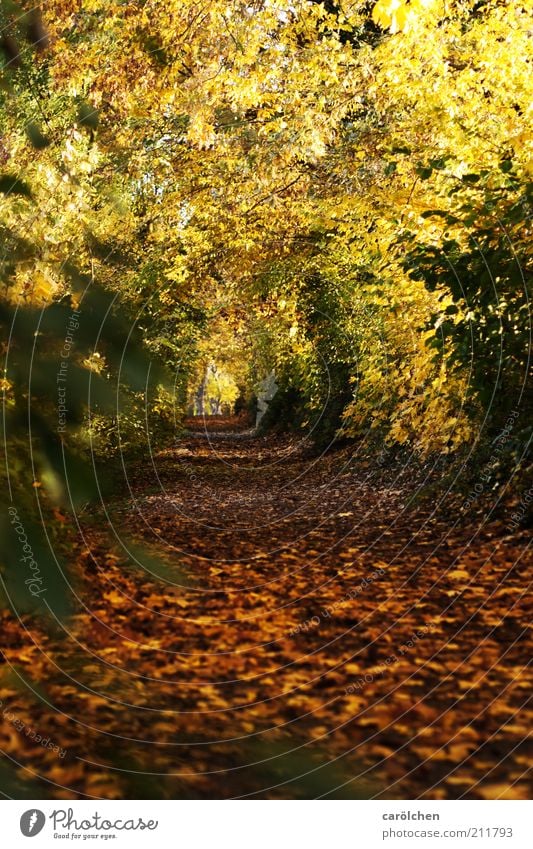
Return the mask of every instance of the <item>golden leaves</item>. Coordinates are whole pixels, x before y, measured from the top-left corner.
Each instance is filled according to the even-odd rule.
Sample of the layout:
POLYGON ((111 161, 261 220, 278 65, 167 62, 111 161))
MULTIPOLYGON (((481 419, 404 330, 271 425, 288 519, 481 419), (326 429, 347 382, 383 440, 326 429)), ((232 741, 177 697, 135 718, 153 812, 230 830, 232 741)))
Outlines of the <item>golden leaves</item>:
POLYGON ((422 16, 427 15, 427 11, 434 11, 440 0, 378 0, 373 9, 372 14, 372 21, 385 29, 389 29, 391 33, 402 32, 407 32, 415 28, 417 23, 422 16))

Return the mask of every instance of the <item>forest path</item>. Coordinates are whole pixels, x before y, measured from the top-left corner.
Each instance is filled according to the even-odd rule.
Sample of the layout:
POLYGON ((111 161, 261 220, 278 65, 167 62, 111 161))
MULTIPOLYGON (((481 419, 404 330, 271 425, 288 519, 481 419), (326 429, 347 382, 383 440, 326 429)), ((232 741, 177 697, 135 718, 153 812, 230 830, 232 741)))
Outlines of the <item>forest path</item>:
POLYGON ((233 765, 228 775, 195 775, 194 792, 216 795, 328 793, 349 776, 356 780, 337 793, 401 797, 493 797, 497 786, 504 795, 521 795, 527 762, 523 749, 524 707, 531 691, 523 673, 523 640, 529 619, 518 547, 500 524, 460 527, 428 498, 415 497, 423 480, 407 466, 390 467, 358 456, 353 446, 316 458, 294 437, 257 437, 212 423, 195 422, 177 449, 157 454, 151 471, 144 467, 131 481, 133 498, 110 518, 115 526, 152 546, 167 559, 170 571, 163 582, 137 584, 126 617, 126 635, 143 641, 143 668, 153 672, 145 683, 160 707, 179 711, 172 721, 203 744, 188 749, 187 760, 196 774, 233 765), (273 788, 291 775, 306 775, 298 782, 273 788), (335 764, 310 775, 309 770, 335 757, 335 764), (171 575, 177 561, 187 587, 171 575), (261 766, 246 770, 241 765, 261 760, 261 766))
POLYGON ((460 798, 525 797, 529 758, 523 736, 531 726, 531 679, 523 669, 531 602, 524 591, 526 531, 509 532, 501 521, 485 524, 473 511, 459 524, 447 501, 439 505, 423 486, 437 472, 359 453, 356 446, 345 446, 317 457, 296 437, 243 434, 231 420, 223 433, 207 432, 196 422, 175 448, 157 453, 149 463, 127 465, 130 493, 108 501, 103 510, 83 514, 79 597, 86 609, 69 622, 62 640, 50 642, 43 633, 30 649, 18 623, 5 620, 6 656, 46 682, 48 704, 20 699, 14 705, 29 727, 43 730, 66 749, 65 760, 28 741, 5 725, 5 746, 48 781, 34 797, 160 798, 293 797, 460 798), (45 660, 38 645, 49 646, 45 660))

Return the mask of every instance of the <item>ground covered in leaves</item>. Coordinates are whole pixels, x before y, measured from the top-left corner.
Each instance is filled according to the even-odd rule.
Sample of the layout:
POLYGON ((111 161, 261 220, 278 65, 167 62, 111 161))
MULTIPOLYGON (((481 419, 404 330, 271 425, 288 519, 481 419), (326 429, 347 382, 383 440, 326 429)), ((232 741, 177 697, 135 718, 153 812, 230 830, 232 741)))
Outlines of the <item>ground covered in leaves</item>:
POLYGON ((521 798, 527 797, 527 735, 532 723, 526 642, 531 611, 526 578, 527 533, 475 512, 458 512, 448 497, 429 497, 426 490, 435 470, 359 454, 353 445, 317 456, 295 437, 258 437, 230 422, 194 423, 176 448, 154 455, 152 463, 127 466, 129 491, 96 513, 80 515, 82 575, 76 587, 79 612, 54 634, 4 613, 5 670, 0 681, 0 742, 29 797, 224 798, 228 797, 521 798), (34 695, 21 686, 19 677, 36 682, 34 695))

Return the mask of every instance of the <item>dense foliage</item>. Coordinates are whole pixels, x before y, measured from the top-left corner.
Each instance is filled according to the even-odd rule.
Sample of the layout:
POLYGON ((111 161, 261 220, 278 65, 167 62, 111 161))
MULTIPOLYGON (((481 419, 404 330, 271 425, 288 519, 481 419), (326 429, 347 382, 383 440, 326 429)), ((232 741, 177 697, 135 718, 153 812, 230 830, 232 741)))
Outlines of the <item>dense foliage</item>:
POLYGON ((354 437, 371 429, 388 441, 411 445, 421 453, 453 451, 476 440, 481 427, 496 432, 511 411, 520 409, 518 432, 525 434, 532 401, 525 389, 530 357, 531 73, 530 21, 526 4, 491 2, 332 3, 226 2, 118 2, 50 0, 42 12, 5 0, 2 5, 1 229, 2 321, 5 332, 4 410, 10 457, 9 482, 33 514, 41 486, 50 509, 89 499, 96 483, 82 455, 130 447, 176 432, 193 390, 219 369, 225 383, 214 406, 249 400, 261 380, 274 369, 280 389, 263 424, 304 427, 325 445, 338 433, 354 437))
MULTIPOLYGON (((484 482, 501 460, 500 445, 521 462, 530 438, 532 136, 531 8, 519 0, 392 0, 333 2, 262 0, 47 0, 41 11, 25 0, 0 0, 0 311, 5 462, 2 470, 0 574, 5 607, 22 614, 47 613, 47 629, 68 623, 84 551, 76 517, 122 479, 121 459, 128 453, 145 454, 180 440, 185 414, 250 409, 267 376, 273 376, 262 428, 299 429, 321 448, 343 438, 384 446, 404 446, 420 458, 485 451, 484 482)), ((126 552, 158 576, 165 566, 139 546, 126 552)))

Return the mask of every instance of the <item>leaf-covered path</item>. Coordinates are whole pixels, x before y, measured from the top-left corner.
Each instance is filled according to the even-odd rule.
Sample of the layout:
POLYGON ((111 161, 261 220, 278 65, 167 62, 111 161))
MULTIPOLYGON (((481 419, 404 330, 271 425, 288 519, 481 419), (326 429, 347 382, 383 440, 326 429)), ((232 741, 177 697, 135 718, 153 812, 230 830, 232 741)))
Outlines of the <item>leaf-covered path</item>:
MULTIPOLYGON (((352 446, 316 458, 294 437, 257 438, 248 433, 209 433, 198 426, 176 449, 154 455, 153 466, 129 469, 130 497, 107 505, 107 523, 117 536, 116 550, 110 552, 96 521, 85 524, 85 613, 76 618, 73 635, 53 658, 71 684, 59 675, 49 687, 56 710, 46 714, 48 732, 66 740, 67 758, 39 764, 38 771, 75 795, 157 795, 196 797, 370 796, 395 798, 524 797, 530 681, 524 671, 524 642, 530 611, 525 593, 525 534, 509 537, 502 523, 461 522, 422 490, 431 471, 360 456, 352 446)), ((36 723, 43 724, 43 706, 34 707, 36 723)))

